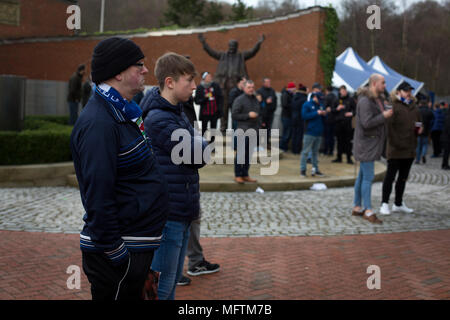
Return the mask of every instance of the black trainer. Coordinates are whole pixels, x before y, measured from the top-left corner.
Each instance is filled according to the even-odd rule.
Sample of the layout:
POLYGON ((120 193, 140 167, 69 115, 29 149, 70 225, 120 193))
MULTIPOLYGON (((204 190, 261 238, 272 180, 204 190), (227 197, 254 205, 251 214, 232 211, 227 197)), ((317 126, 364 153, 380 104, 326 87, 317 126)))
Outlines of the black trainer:
POLYGON ((206 274, 214 273, 219 271, 221 267, 217 264, 212 264, 207 261, 204 258, 204 260, 192 268, 188 269, 187 274, 192 276, 196 276, 206 274))
POLYGON ((322 177, 325 175, 322 173, 317 169, 317 170, 314 168, 312 168, 311 174, 313 177, 317 175, 318 176, 322 177))
POLYGON ((178 286, 185 286, 190 284, 191 283, 191 279, 183 275, 182 275, 180 280, 177 283, 178 286))
POLYGON ((301 170, 301 176, 306 177, 306 170, 301 170))

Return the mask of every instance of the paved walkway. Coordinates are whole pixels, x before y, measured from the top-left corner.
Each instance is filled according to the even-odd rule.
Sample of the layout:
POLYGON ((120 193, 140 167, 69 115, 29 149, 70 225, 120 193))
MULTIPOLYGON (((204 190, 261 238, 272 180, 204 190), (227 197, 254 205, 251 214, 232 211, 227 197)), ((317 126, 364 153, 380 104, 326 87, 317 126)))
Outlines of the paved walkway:
MULTIPOLYGON (((450 172, 438 169, 440 159, 430 159, 427 165, 414 165, 407 185, 405 202, 416 211, 410 215, 397 213, 382 218, 385 222, 380 226, 372 225, 360 218, 349 216, 353 192, 351 187, 318 191, 297 191, 256 193, 240 192, 229 193, 203 192, 201 201, 203 210, 202 242, 207 260, 221 264, 220 273, 193 278, 191 286, 177 288, 177 299, 450 299, 450 185, 450 172), (381 290, 369 290, 366 284, 368 276, 367 267, 375 264, 381 269, 381 290)), ((66 271, 70 265, 82 265, 78 242, 78 233, 82 225, 82 211, 78 189, 65 187, 49 188, 0 188, 0 257, 0 299, 90 299, 89 284, 81 271, 81 288, 69 290, 66 283, 69 276, 66 271)), ((375 209, 380 202, 381 183, 375 183, 373 190, 373 202, 375 209)))

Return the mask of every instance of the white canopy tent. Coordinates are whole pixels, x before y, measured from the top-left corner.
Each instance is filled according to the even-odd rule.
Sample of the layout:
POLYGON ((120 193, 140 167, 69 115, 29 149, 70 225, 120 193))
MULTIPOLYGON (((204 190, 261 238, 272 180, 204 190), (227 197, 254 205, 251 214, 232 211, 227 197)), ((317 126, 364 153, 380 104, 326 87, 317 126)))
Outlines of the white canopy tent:
POLYGON ((385 64, 379 57, 372 58, 370 62, 366 63, 350 46, 336 58, 335 69, 333 73, 332 84, 335 88, 344 84, 350 92, 355 92, 359 88, 365 86, 368 82, 370 75, 374 73, 382 74, 385 78, 386 82, 386 89, 389 91, 396 89, 402 82, 407 81, 415 88, 412 94, 416 95, 423 86, 423 83, 404 76, 398 73, 385 64))

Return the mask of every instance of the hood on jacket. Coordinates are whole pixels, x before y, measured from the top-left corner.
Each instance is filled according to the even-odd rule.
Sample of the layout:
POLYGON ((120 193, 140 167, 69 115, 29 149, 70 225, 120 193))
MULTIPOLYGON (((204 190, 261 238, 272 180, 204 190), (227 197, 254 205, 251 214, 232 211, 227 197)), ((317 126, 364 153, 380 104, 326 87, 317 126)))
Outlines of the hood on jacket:
MULTIPOLYGON (((373 99, 377 98, 370 90, 368 86, 364 86, 366 87, 359 88, 357 91, 357 97, 365 96, 369 98, 369 99, 373 99)), ((385 98, 384 94, 380 94, 379 98, 383 99, 385 98)))
MULTIPOLYGON (((397 90, 392 90, 390 93, 390 99, 391 103, 398 102, 404 103, 399 99, 399 98, 397 94, 397 90)), ((417 100, 413 95, 411 101, 410 105, 411 104, 412 104, 416 102, 417 100)))
POLYGON ((161 109, 170 110, 177 113, 181 113, 183 105, 181 102, 177 105, 172 105, 171 103, 161 96, 159 87, 155 86, 150 89, 146 94, 146 98, 141 106, 143 112, 142 116, 144 120, 150 110, 155 109, 161 109))

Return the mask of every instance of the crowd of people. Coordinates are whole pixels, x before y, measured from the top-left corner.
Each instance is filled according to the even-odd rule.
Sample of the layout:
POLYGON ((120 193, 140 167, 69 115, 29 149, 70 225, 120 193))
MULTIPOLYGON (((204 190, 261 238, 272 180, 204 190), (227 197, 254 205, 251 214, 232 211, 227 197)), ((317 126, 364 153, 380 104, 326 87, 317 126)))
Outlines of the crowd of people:
MULTIPOLYGON (((91 285, 92 298, 101 300, 140 299, 156 296, 160 299, 175 299, 176 286, 191 282, 183 273, 185 256, 189 258, 188 275, 195 276, 220 271, 220 266, 206 261, 199 241, 201 221, 199 170, 206 165, 206 159, 194 161, 196 149, 205 150, 214 140, 207 141, 198 131, 194 102, 200 105, 199 119, 204 133, 207 127, 216 128, 218 119, 229 115, 223 111, 230 108, 233 129, 254 130, 265 128, 270 133, 277 104, 277 95, 266 77, 257 91, 252 80, 240 77, 225 99, 220 86, 214 83, 212 73, 202 72, 200 85, 195 84, 196 68, 189 58, 175 53, 166 53, 157 59, 154 71, 158 84, 143 95, 146 73, 145 57, 139 46, 129 39, 114 37, 99 41, 94 50, 91 63, 91 80, 95 84, 79 117, 77 111, 85 68, 80 66, 70 81, 69 105, 74 126, 71 136, 70 145, 84 210, 84 226, 80 234, 83 269, 91 285), (180 141, 173 138, 173 133, 180 129, 188 133, 188 161, 174 164, 172 153, 180 141)), ((335 163, 342 162, 344 153, 348 164, 354 164, 352 157, 360 163, 358 176, 355 182, 352 214, 374 223, 383 223, 376 216, 371 204, 371 188, 374 176, 374 162, 384 156, 387 160, 387 173, 383 182, 381 214, 390 214, 389 199, 396 176, 395 199, 392 211, 411 212, 402 199, 412 162, 426 162, 426 149, 429 134, 433 141, 433 156, 439 156, 443 149, 442 168, 448 170, 450 135, 450 116, 447 103, 440 103, 432 112, 424 100, 418 108, 411 93, 413 88, 405 81, 391 95, 390 100, 385 95, 385 80, 380 74, 370 76, 368 86, 357 92, 357 98, 350 97, 345 86, 340 86, 338 96, 330 86, 322 94, 322 86, 315 82, 310 93, 303 84, 288 83, 281 96, 283 132, 280 147, 300 155, 300 174, 306 177, 306 166, 310 157, 312 165, 312 175, 322 175, 318 165, 318 154, 334 155, 334 138, 338 141, 335 163)), ((253 147, 245 135, 242 145, 244 160, 235 155, 235 179, 236 183, 257 182, 248 175, 253 147)))

